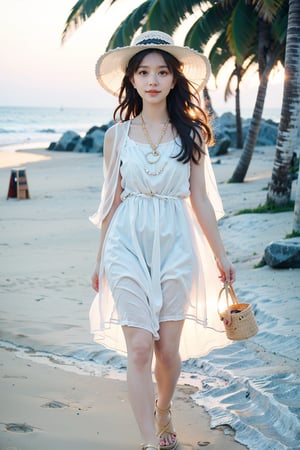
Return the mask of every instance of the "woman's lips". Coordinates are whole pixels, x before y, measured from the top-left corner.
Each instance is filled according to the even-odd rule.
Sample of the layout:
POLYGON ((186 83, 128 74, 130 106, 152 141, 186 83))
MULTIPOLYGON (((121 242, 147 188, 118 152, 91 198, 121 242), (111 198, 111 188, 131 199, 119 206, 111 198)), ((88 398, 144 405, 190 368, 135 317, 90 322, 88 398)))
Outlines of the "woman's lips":
POLYGON ((146 91, 146 93, 151 95, 155 95, 160 93, 160 91, 154 90, 150 90, 146 91))

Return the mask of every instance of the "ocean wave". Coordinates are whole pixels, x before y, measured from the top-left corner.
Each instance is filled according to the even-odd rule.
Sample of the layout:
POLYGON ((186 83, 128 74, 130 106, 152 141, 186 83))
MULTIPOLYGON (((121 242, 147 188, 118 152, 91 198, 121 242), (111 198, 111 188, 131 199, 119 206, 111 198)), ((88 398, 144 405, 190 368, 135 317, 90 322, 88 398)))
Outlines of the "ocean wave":
POLYGON ((19 133, 20 135, 24 134, 35 133, 53 133, 63 132, 67 130, 57 130, 53 128, 49 128, 33 129, 31 130, 27 128, 28 129, 10 129, 0 128, 0 134, 14 134, 19 133))
POLYGON ((84 373, 89 375, 104 376, 115 378, 121 378, 125 379, 126 367, 126 359, 112 351, 109 351, 105 349, 99 350, 99 345, 95 345, 96 348, 92 349, 87 346, 80 347, 76 350, 65 348, 63 352, 57 346, 57 349, 53 348, 53 351, 37 350, 30 346, 17 345, 12 342, 4 340, 0 340, 0 347, 10 351, 15 351, 17 355, 26 359, 31 359, 37 362, 45 363, 51 365, 59 365, 61 369, 69 371, 84 373))
POLYGON ((51 128, 47 128, 45 129, 35 130, 35 132, 40 133, 57 133, 57 131, 55 129, 51 128))
MULTIPOLYGON (((197 376, 200 390, 192 396, 196 403, 204 407, 211 417, 211 424, 212 428, 223 425, 230 425, 236 432, 235 440, 247 446, 251 450, 295 450, 299 448, 300 438, 300 392, 299 388, 300 382, 299 374, 287 372, 284 358, 268 353, 258 344, 259 338, 254 341, 233 343, 225 349, 214 350, 205 358, 184 362, 184 370, 197 376)), ((287 367, 291 369, 290 363, 287 367)))
POLYGON ((17 130, 10 130, 2 128, 0 128, 0 134, 15 133, 17 133, 17 130))

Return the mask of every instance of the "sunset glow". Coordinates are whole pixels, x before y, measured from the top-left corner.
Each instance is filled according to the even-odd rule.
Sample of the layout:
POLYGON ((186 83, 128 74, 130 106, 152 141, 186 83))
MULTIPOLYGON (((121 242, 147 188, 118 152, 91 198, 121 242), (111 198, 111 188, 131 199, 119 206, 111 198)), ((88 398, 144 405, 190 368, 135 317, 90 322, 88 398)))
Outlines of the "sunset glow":
MULTIPOLYGON (((0 98, 0 105, 49 106, 109 107, 114 105, 115 100, 101 88, 95 80, 94 69, 95 63, 100 54, 104 51, 112 32, 123 18, 127 16, 130 11, 140 4, 142 0, 131 0, 129 8, 127 0, 119 0, 111 8, 101 6, 97 12, 66 41, 65 45, 61 47, 61 35, 67 18, 76 0, 27 0, 12 0, 6 3, 0 18, 0 38, 2 47, 2 56, 0 76, 1 89, 0 98)), ((283 70, 271 75, 266 104, 279 107, 281 102, 280 91, 280 86, 283 82, 283 70), (276 91, 271 91, 274 86, 276 91)), ((255 98, 257 90, 257 77, 247 77, 247 89, 242 84, 241 91, 243 105, 250 108, 255 98)), ((226 80, 224 76, 224 82, 219 81, 217 90, 211 81, 209 85, 216 107, 231 109, 231 102, 224 103, 224 87, 226 80)))

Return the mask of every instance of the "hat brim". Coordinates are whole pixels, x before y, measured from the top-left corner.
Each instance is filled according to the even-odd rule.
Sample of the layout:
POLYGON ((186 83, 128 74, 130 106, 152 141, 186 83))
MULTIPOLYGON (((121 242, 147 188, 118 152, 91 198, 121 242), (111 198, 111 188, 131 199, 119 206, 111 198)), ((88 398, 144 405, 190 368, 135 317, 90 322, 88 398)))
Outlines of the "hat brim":
POLYGON ((142 45, 123 47, 113 49, 102 55, 97 61, 95 70, 97 80, 104 89, 115 96, 119 96, 121 84, 123 78, 129 61, 134 55, 146 49, 157 49, 165 51, 177 58, 183 64, 183 72, 185 76, 194 86, 198 91, 202 90, 206 85, 211 73, 210 64, 207 57, 188 47, 184 47, 172 45, 158 45, 142 45))

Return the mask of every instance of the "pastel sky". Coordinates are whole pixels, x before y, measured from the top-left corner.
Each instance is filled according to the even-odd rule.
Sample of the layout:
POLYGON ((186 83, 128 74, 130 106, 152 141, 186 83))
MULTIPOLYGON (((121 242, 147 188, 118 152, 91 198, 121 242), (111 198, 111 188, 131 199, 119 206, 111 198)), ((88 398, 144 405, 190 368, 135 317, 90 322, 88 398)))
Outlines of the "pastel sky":
MULTIPOLYGON (((120 21, 143 0, 118 0, 113 7, 108 8, 106 3, 79 29, 61 47, 61 36, 65 22, 76 0, 0 0, 1 9, 0 22, 0 45, 1 59, 0 82, 0 106, 104 107, 109 107, 115 104, 115 100, 98 85, 94 73, 95 62, 104 51, 110 36, 120 21)), ((280 107, 281 103, 283 82, 282 74, 277 74, 270 82, 265 107, 280 107)), ((242 108, 253 108, 257 90, 257 78, 253 77, 242 87, 241 96, 242 108)), ((212 79, 209 84, 215 107, 224 110, 234 110, 234 98, 225 104, 223 98, 224 87, 221 81, 217 90, 212 79)), ((175 44, 183 44, 177 40, 175 44)))

